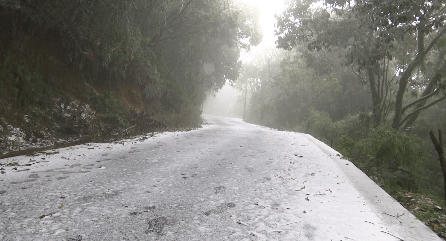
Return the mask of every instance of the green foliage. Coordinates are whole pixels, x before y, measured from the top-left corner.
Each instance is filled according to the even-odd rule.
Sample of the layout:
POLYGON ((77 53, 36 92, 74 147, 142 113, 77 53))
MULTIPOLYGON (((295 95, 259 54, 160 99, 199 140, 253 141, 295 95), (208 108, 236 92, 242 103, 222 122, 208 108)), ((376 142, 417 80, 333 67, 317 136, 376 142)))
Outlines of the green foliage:
MULTIPOLYGON (((365 89, 362 84, 357 81, 355 75, 342 65, 337 53, 331 52, 321 53, 313 53, 298 47, 295 52, 291 53, 277 51, 267 55, 263 54, 256 59, 256 64, 245 65, 242 74, 244 82, 248 79, 247 83, 252 96, 250 102, 249 111, 251 115, 249 119, 254 122, 268 125, 273 127, 294 129, 312 134, 319 138, 323 138, 330 142, 334 141, 339 132, 339 128, 349 128, 348 124, 357 121, 340 121, 350 115, 355 115, 368 103, 365 89), (354 96, 354 102, 350 99, 354 96)), ((366 125, 363 123, 355 123, 355 129, 357 125, 366 125)))
POLYGON ((309 112, 309 116, 307 120, 306 121, 306 128, 308 132, 320 138, 324 141, 326 142, 332 139, 333 135, 335 135, 335 129, 336 129, 335 125, 332 121, 328 114, 326 112, 322 112, 311 109, 309 112))
POLYGON ((172 0, 110 0, 102 1, 68 0, 46 1, 0 1, 0 96, 0 112, 8 113, 17 108, 5 122, 11 125, 28 128, 27 139, 37 138, 34 129, 45 130, 45 139, 57 138, 77 139, 121 137, 128 134, 149 131, 164 127, 196 126, 201 123, 201 105, 207 93, 216 91, 228 81, 235 82, 239 76, 241 65, 239 59, 241 50, 260 43, 261 31, 259 24, 259 13, 238 0, 221 1, 193 0, 180 1, 172 0), (83 81, 90 83, 87 87, 83 85, 83 81))
MULTIPOLYGON (((52 51, 56 52, 55 56, 66 67, 80 72, 94 86, 103 86, 124 81, 131 81, 141 86, 150 110, 158 113, 173 110, 177 113, 198 108, 205 99, 205 93, 215 91, 222 87, 226 81, 234 81, 238 78, 241 65, 239 61, 240 51, 260 42, 261 36, 259 17, 254 8, 241 3, 237 0, 219 1, 190 0, 186 1, 136 0, 111 0, 103 1, 62 0, 38 2, 22 1, 16 4, 0 4, 0 28, 3 32, 0 38, 0 45, 6 49, 0 51, 0 55, 11 50, 19 53, 17 59, 36 58, 32 48, 24 49, 23 44, 29 39, 52 40, 52 51), (208 72, 204 71, 204 63, 212 65, 214 70, 208 72)), ((56 72, 56 68, 48 70, 42 74, 37 65, 33 63, 9 72, 1 70, 0 74, 4 79, 0 86, 4 95, 6 81, 22 81, 18 84, 24 86, 26 94, 16 94, 26 106, 30 99, 42 99, 41 93, 42 81, 48 81, 47 73, 56 72)), ((14 69, 22 65, 16 61, 14 69)), ((48 62, 41 58, 35 62, 48 62)), ((121 117, 119 123, 124 124, 121 117)))
POLYGON ((42 69, 40 65, 32 69, 33 62, 24 62, 21 64, 11 61, 11 56, 9 53, 5 58, 3 63, 0 66, 0 96, 4 101, 11 98, 18 103, 21 107, 25 108, 31 105, 36 105, 40 107, 46 108, 53 94, 57 89, 53 77, 51 76, 44 77, 42 74, 42 69))
POLYGON ((111 124, 109 131, 128 128, 130 125, 126 109, 122 102, 112 96, 111 92, 105 91, 102 96, 94 95, 91 97, 91 101, 102 111, 104 111, 106 115, 104 121, 111 124))
POLYGON ((422 183, 422 173, 420 167, 425 161, 424 149, 420 139, 400 132, 393 129, 382 127, 371 129, 371 131, 368 137, 354 144, 345 136, 340 143, 341 148, 346 151, 344 154, 364 169, 370 171, 369 175, 378 176, 385 188, 394 189, 402 188, 406 190, 416 191, 422 183))
MULTIPOLYGON (((406 108, 402 107, 408 97, 408 87, 412 86, 415 92, 425 91, 426 95, 431 93, 433 89, 425 88, 428 82, 432 80, 442 72, 425 66, 441 66, 444 62, 440 57, 428 64, 424 64, 425 60, 442 52, 441 48, 446 30, 444 23, 445 16, 442 10, 445 4, 441 1, 427 1, 422 0, 410 1, 403 0, 393 1, 384 0, 374 1, 357 1, 343 5, 334 1, 320 1, 325 4, 314 5, 311 1, 290 1, 285 11, 277 17, 277 32, 278 38, 277 47, 290 50, 305 46, 311 51, 335 51, 344 50, 341 54, 344 64, 351 66, 352 70, 356 71, 359 78, 367 80, 372 102, 371 108, 374 127, 384 123, 392 108, 394 111, 392 128, 400 128, 403 123, 406 108), (423 71, 422 76, 416 73, 418 68, 423 71), (394 78, 398 78, 397 84, 394 78), (393 75, 398 72, 402 74, 393 75)), ((412 122, 419 115, 413 115, 408 122, 412 122)), ((415 109, 424 106, 426 102, 422 102, 415 109)), ((323 63, 325 59, 319 58, 317 62, 323 63)), ((328 68, 319 68, 323 71, 328 68)))
POLYGON ((349 115, 347 116, 343 119, 338 121, 337 123, 339 130, 339 132, 351 138, 356 141, 362 140, 362 139, 366 138, 372 126, 372 120, 370 114, 363 112, 359 112, 358 114, 354 115, 349 115))
POLYGON ((32 103, 38 102, 42 100, 45 94, 49 94, 46 89, 46 84, 40 74, 36 72, 31 70, 26 66, 18 66, 16 73, 18 81, 17 86, 16 84, 16 89, 18 89, 17 93, 16 100, 21 103, 22 107, 25 107, 32 103))
POLYGON ((340 137, 338 142, 337 149, 342 155, 348 157, 352 156, 355 150, 356 146, 356 142, 351 138, 345 135, 344 135, 340 137))
POLYGON ((353 155, 357 155, 354 157, 360 160, 364 158, 360 157, 369 154, 367 153, 359 153, 356 151, 357 143, 367 138, 371 130, 371 118, 369 114, 362 112, 355 115, 350 115, 341 120, 340 120, 335 123, 337 134, 335 137, 334 144, 331 146, 347 157, 352 157, 353 155))
POLYGON ((13 95, 16 99, 17 94, 17 90, 12 87, 16 86, 18 78, 15 77, 10 69, 11 68, 10 63, 10 58, 8 54, 5 59, 3 63, 0 63, 0 98, 4 100, 8 98, 6 97, 10 94, 9 91, 13 90, 13 95))
POLYGON ((411 148, 418 143, 413 142, 413 138, 402 134, 394 130, 380 127, 373 130, 369 136, 365 141, 367 148, 372 155, 374 162, 380 165, 386 165, 390 167, 398 168, 400 166, 409 166, 410 164, 414 164, 418 156, 416 152, 411 148))

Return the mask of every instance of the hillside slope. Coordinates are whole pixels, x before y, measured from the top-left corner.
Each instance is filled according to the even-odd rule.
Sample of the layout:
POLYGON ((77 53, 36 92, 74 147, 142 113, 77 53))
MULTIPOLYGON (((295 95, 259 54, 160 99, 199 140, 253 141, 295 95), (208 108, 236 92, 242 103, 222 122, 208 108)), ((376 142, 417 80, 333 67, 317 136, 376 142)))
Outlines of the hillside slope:
POLYGON ((200 124, 200 118, 190 119, 183 113, 166 113, 154 109, 154 105, 148 105, 143 96, 143 87, 132 81, 121 81, 101 83, 91 83, 84 78, 82 72, 67 68, 58 57, 53 44, 45 39, 32 38, 23 45, 26 53, 36 57, 26 59, 18 53, 10 52, 5 60, 1 64, 0 74, 3 82, 2 97, 0 101, 0 157, 21 153, 25 150, 58 146, 94 140, 99 141, 120 138, 126 136, 166 129, 194 127, 200 124), (46 73, 49 78, 41 78, 46 73), (20 60, 22 65, 17 64, 20 60))
POLYGON ((196 127, 201 121, 201 107, 207 95, 220 89, 227 81, 233 82, 238 78, 241 66, 239 61, 240 51, 260 42, 261 32, 251 8, 231 1, 225 2, 197 0, 181 1, 112 0, 102 1, 68 0, 38 2, 17 0, 0 0, 0 81, 0 157, 25 149, 43 147, 90 140, 105 140, 163 129, 196 127))

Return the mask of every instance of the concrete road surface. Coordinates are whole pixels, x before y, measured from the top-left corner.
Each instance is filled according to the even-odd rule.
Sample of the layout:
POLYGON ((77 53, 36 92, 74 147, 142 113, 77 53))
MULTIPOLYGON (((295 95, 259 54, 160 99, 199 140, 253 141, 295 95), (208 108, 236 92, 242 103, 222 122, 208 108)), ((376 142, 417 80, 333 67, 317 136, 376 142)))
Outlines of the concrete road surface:
POLYGON ((394 200, 347 160, 341 159, 337 152, 307 134, 278 131, 245 123, 241 120, 211 116, 205 116, 209 123, 202 128, 187 132, 161 133, 149 138, 141 137, 116 143, 84 145, 61 149, 31 157, 19 157, 0 160, 4 174, 0 174, 0 240, 67 240, 71 241, 108 240, 285 240, 359 241, 414 240, 430 241, 442 240, 394 200))

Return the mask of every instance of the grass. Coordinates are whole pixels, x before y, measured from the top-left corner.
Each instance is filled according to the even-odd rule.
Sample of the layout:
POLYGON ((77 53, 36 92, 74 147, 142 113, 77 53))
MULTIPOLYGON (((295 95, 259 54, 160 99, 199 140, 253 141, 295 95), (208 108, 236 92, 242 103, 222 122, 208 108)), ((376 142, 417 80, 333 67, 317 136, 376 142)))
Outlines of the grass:
POLYGON ((444 201, 435 196, 426 194, 415 193, 404 191, 395 191, 390 194, 409 211, 434 231, 438 235, 444 240, 446 239, 446 213, 445 208, 444 201))

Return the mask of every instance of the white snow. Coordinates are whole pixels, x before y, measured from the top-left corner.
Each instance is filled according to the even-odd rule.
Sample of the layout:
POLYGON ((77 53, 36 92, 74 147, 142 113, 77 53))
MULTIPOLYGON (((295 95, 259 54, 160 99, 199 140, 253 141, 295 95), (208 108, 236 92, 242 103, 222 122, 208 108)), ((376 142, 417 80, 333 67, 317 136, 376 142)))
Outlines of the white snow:
MULTIPOLYGON (((231 176, 221 176, 221 183, 209 183, 205 185, 224 186, 227 193, 238 193, 233 199, 238 200, 236 209, 243 206, 243 213, 232 213, 230 217, 238 226, 231 226, 234 238, 243 236, 247 226, 258 240, 267 240, 271 235, 278 234, 284 240, 295 240, 299 236, 303 240, 360 240, 386 241, 401 240, 442 240, 385 192, 349 161, 341 158, 339 153, 311 136, 299 133, 277 131, 244 123, 239 119, 234 119, 206 116, 211 124, 190 132, 172 132, 158 133, 153 136, 141 136, 112 143, 92 143, 43 152, 33 156, 23 156, 1 159, 0 163, 6 173, 0 175, 0 184, 29 177, 31 171, 41 171, 79 164, 93 163, 100 159, 128 152, 139 145, 161 142, 169 143, 165 147, 157 149, 158 155, 143 158, 158 165, 168 164, 158 160, 163 153, 173 156, 178 155, 185 159, 189 155, 195 155, 193 150, 187 150, 175 145, 175 138, 181 138, 184 146, 189 138, 194 139, 194 147, 204 152, 197 154, 207 157, 223 151, 227 158, 234 158, 221 163, 231 176), (255 175, 256 178, 265 177, 265 182, 243 183, 247 175, 255 175), (260 161, 249 157, 249 153, 262 159, 263 164, 271 161, 271 165, 255 165, 260 161), (220 149, 232 145, 233 150, 244 151, 242 156, 236 156, 230 148, 220 149), (225 135, 233 137, 227 144, 224 140, 225 135), (253 135, 243 140, 244 131, 253 135), (210 135, 219 135, 215 142, 210 135), (252 196, 257 192, 262 194, 255 198, 252 196), (250 145, 252 149, 241 149, 250 145), (268 161, 267 155, 274 157, 268 161), (208 142, 201 142, 205 137, 208 142)), ((210 205, 218 206, 210 211, 216 213, 233 210, 223 205, 227 200, 216 194, 206 197, 210 205)), ((167 186, 179 184, 169 176, 163 176, 167 186)), ((198 230, 204 235, 213 231, 207 226, 199 226, 198 230)), ((206 176, 202 176, 212 181, 212 175, 206 176)), ((174 165, 187 165, 185 161, 174 165)), ((170 190, 160 190, 161 194, 170 190)), ((168 173, 174 169, 164 170, 168 173)), ((211 215, 202 218, 215 217, 211 215)), ((57 229, 56 233, 63 232, 57 229)), ((173 168, 178 166, 165 167, 173 168)))

